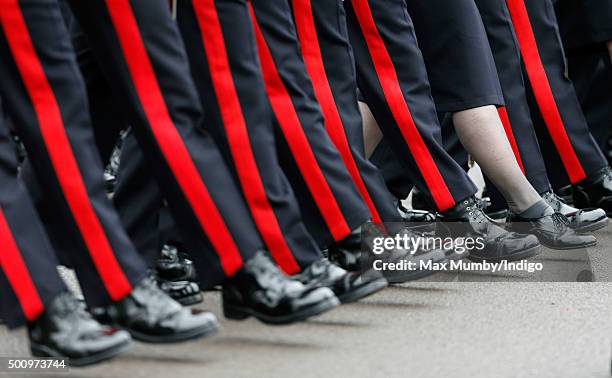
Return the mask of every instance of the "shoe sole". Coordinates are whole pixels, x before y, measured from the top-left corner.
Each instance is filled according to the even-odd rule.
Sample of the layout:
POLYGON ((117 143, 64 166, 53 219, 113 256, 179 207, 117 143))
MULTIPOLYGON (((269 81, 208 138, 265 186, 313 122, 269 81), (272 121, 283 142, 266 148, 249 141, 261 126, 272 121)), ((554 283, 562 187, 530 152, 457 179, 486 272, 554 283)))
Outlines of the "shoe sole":
POLYGON ((200 293, 197 294, 180 298, 172 298, 175 300, 179 303, 184 306, 189 306, 197 304, 203 302, 203 295, 200 293))
MULTIPOLYGON (((412 271, 409 273, 404 274, 395 276, 384 276, 390 284, 399 284, 417 280, 425 278, 439 272, 432 270, 419 270, 417 271, 412 271)), ((440 262, 447 261, 445 260, 440 262)))
POLYGON ((579 233, 584 233, 593 232, 601 229, 606 227, 609 223, 609 219, 608 218, 604 218, 597 222, 588 225, 583 227, 574 228, 575 231, 579 233))
POLYGON ((145 343, 157 344, 170 343, 176 343, 189 341, 195 339, 212 335, 219 331, 219 325, 213 321, 211 324, 190 330, 169 335, 159 336, 148 335, 137 331, 124 328, 135 340, 145 343))
POLYGON ((381 278, 373 281, 357 289, 339 296, 338 297, 340 303, 344 304, 354 302, 364 298, 373 294, 387 287, 388 283, 385 278, 381 278))
POLYGON ((594 246, 598 243, 597 242, 596 239, 594 242, 586 243, 580 245, 566 246, 557 246, 549 245, 541 241, 540 242, 542 245, 550 249, 557 250, 573 250, 582 249, 594 246))
POLYGON ((115 358, 126 351, 132 344, 131 340, 119 346, 96 354, 79 358, 70 358, 44 345, 31 345, 30 349, 31 349, 32 356, 42 358, 68 358, 70 367, 82 367, 95 364, 115 358))
POLYGON ((511 255, 505 256, 502 258, 497 257, 493 258, 481 258, 476 256, 470 255, 467 258, 472 261, 479 262, 485 261, 490 262, 500 262, 504 260, 509 261, 516 261, 526 259, 534 256, 540 253, 541 245, 536 245, 536 246, 529 248, 511 255))
POLYGON ((273 317, 254 311, 250 308, 230 305, 223 305, 224 316, 228 319, 235 320, 244 320, 251 316, 266 324, 273 325, 286 325, 305 320, 309 318, 320 314, 340 305, 340 300, 336 297, 332 297, 327 300, 321 302, 313 306, 289 315, 277 317, 273 317))

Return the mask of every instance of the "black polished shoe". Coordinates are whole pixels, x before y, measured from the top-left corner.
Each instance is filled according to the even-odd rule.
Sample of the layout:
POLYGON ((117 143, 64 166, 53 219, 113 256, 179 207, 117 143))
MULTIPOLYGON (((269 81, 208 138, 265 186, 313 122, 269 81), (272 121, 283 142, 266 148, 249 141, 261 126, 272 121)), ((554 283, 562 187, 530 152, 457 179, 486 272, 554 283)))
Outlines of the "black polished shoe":
POLYGON ((508 209, 504 207, 500 207, 494 206, 491 202, 489 198, 483 199, 476 199, 478 205, 484 212, 488 217, 497 222, 504 222, 508 215, 508 209))
POLYGON ((552 207, 555 212, 562 214, 570 221, 569 226, 576 231, 580 233, 585 232, 591 232, 606 227, 609 222, 606 212, 602 209, 577 209, 565 203, 561 198, 551 191, 542 194, 542 198, 552 207))
POLYGON ((462 237, 481 238, 484 248, 470 248, 468 259, 478 261, 498 262, 503 260, 512 261, 525 259, 536 255, 540 249, 540 244, 535 236, 509 232, 487 216, 478 205, 475 198, 471 197, 459 203, 454 207, 438 215, 436 236, 441 237, 447 236, 455 238, 462 237))
POLYGON ((203 302, 203 295, 198 284, 190 281, 169 281, 161 279, 157 277, 156 280, 159 288, 167 294, 171 298, 184 306, 191 306, 203 302))
POLYGON ((186 341, 215 333, 218 329, 218 324, 214 314, 199 310, 184 308, 158 288, 157 284, 151 278, 147 278, 134 287, 130 295, 108 307, 92 309, 92 313, 98 321, 124 329, 129 332, 134 339, 149 343, 166 343, 186 341))
POLYGON ((435 229, 435 221, 436 217, 434 212, 422 210, 411 210, 406 208, 399 199, 396 201, 396 205, 403 222, 405 222, 409 228, 423 232, 432 231, 435 229))
POLYGON ((314 287, 306 286, 299 281, 284 275, 263 251, 259 251, 252 258, 245 262, 244 266, 224 286, 222 291, 223 311, 227 319, 242 320, 252 316, 266 324, 277 325, 288 324, 301 321, 329 310, 339 305, 339 300, 328 287, 314 287))
POLYGON ((604 210, 608 217, 612 217, 612 169, 608 166, 598 171, 591 174, 587 178, 576 184, 572 187, 573 201, 573 205, 577 208, 581 209, 586 208, 600 208, 604 210))
POLYGON ((570 221, 563 215, 559 213, 554 213, 550 215, 535 219, 525 219, 513 214, 510 215, 507 222, 509 229, 518 232, 531 234, 536 236, 542 245, 552 249, 567 250, 583 248, 593 246, 597 243, 596 238, 591 235, 579 234, 570 227, 570 221))
MULTIPOLYGON (((413 269, 392 270, 385 270, 381 272, 389 283, 397 284, 420 279, 435 273, 432 269, 423 268, 428 262, 439 263, 446 261, 451 252, 422 245, 415 251, 404 250, 395 248, 380 255, 373 254, 373 245, 369 245, 375 238, 390 237, 384 233, 373 223, 366 223, 352 232, 344 239, 330 247, 327 251, 330 261, 348 271, 360 272, 368 275, 372 274, 376 260, 386 263, 399 264, 412 264, 413 269), (362 235, 366 235, 366 241, 362 243, 362 235)), ((402 238, 411 239, 423 238, 423 234, 417 232, 410 228, 402 228, 394 237, 398 236, 402 238)))
POLYGON ((330 288, 342 304, 356 301, 366 297, 387 287, 387 281, 381 274, 377 277, 368 274, 364 275, 356 272, 349 272, 336 265, 331 263, 327 258, 323 258, 311 264, 301 272, 292 277, 307 285, 316 285, 330 288))
POLYGON ((127 332, 101 325, 86 310, 84 304, 80 302, 71 294, 67 292, 59 295, 51 302, 41 316, 35 321, 27 325, 31 352, 34 357, 69 358, 71 367, 86 366, 110 359, 124 352, 131 345, 131 337, 127 332))
POLYGON ((179 244, 171 243, 167 243, 162 248, 158 259, 155 266, 158 277, 164 280, 171 281, 188 281, 197 282, 197 276, 194 265, 185 252, 181 252, 179 244))

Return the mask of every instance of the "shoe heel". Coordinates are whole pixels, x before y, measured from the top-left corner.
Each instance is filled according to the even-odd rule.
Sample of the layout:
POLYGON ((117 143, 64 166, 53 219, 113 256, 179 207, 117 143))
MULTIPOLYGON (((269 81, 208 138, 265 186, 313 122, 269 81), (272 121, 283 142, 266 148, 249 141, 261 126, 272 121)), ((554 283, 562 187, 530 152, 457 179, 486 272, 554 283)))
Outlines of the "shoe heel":
POLYGON ((235 320, 243 320, 248 319, 250 315, 244 311, 235 307, 233 307, 230 305, 225 305, 224 303, 223 308, 223 313, 225 317, 225 318, 235 320))

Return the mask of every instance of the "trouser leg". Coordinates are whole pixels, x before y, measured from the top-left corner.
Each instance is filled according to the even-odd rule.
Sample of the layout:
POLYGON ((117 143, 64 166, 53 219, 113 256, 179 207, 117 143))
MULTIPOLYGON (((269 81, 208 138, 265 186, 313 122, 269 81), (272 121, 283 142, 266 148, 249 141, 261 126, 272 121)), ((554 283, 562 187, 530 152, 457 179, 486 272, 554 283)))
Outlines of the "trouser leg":
POLYGON ((119 103, 123 107, 144 154, 147 164, 155 176, 162 193, 168 203, 186 244, 202 277, 202 285, 206 287, 219 283, 236 272, 255 251, 262 248, 262 243, 243 199, 222 157, 210 136, 202 129, 203 117, 195 87, 191 79, 186 55, 176 26, 172 19, 166 1, 121 0, 117 1, 70 2, 73 12, 86 34, 107 78, 119 103))
POLYGON ((39 182, 44 183, 45 202, 54 218, 47 226, 49 230, 57 235, 63 235, 67 248, 62 251, 75 269, 85 295, 90 305, 100 305, 123 298, 144 275, 144 265, 122 228, 118 218, 105 194, 101 163, 95 147, 87 107, 85 90, 77 68, 69 38, 57 3, 19 2, 4 3, 1 13, 2 33, 0 37, 0 75, 4 78, 0 83, 0 93, 4 100, 4 105, 27 149, 32 167, 39 182))
POLYGON ((34 321, 44 310, 46 305, 58 294, 66 289, 56 270, 58 261, 24 186, 17 176, 17 162, 7 126, 2 116, 0 120, 0 198, 0 284, 0 317, 11 328, 22 325, 27 321, 34 321))

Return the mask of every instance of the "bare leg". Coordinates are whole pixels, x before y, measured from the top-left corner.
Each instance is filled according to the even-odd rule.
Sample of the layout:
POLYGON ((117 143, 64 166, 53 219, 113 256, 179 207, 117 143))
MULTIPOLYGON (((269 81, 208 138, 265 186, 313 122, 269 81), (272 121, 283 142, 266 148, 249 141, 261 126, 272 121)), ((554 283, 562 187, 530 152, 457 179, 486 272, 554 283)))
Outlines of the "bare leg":
POLYGON ((365 156, 369 159, 378 145, 382 141, 383 135, 374 117, 367 104, 359 101, 359 107, 362 115, 363 123, 363 129, 365 148, 365 156))
POLYGON ((528 209, 542 199, 528 181, 520 169, 507 138, 503 130, 503 127, 495 106, 486 106, 454 113, 453 119, 458 136, 463 145, 489 178, 501 191, 513 212, 520 213, 528 209))

